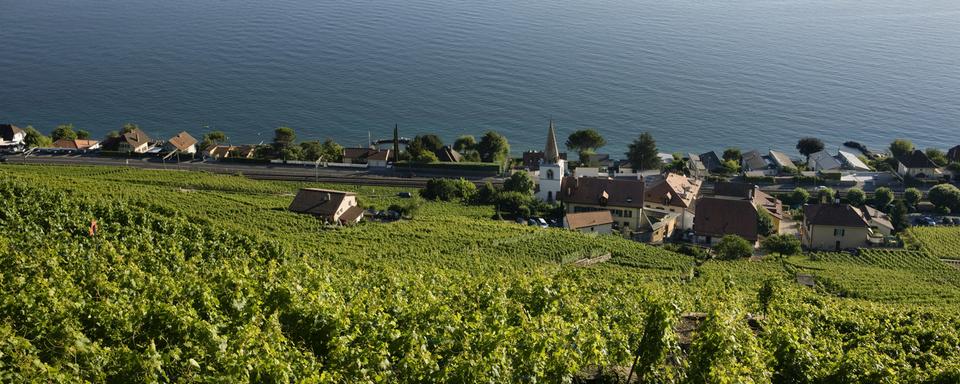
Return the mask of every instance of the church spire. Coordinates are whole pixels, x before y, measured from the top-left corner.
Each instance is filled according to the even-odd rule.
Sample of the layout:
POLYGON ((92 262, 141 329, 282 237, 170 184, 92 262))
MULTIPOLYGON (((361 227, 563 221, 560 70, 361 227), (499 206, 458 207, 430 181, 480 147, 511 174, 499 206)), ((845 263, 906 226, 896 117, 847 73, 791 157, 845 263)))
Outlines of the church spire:
POLYGON ((551 118, 549 125, 548 136, 546 145, 544 153, 544 163, 549 164, 557 164, 559 160, 559 154, 558 147, 555 135, 555 129, 553 120, 551 118))

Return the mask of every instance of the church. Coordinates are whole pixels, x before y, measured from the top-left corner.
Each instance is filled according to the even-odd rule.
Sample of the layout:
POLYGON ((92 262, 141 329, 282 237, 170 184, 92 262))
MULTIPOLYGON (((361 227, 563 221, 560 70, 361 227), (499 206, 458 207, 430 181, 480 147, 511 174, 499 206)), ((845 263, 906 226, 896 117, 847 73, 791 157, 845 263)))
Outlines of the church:
POLYGON ((536 197, 541 200, 552 203, 557 200, 560 192, 563 179, 566 174, 567 167, 566 160, 561 158, 557 143, 554 123, 552 119, 549 124, 547 141, 542 162, 539 169, 538 182, 539 187, 536 193, 536 197))

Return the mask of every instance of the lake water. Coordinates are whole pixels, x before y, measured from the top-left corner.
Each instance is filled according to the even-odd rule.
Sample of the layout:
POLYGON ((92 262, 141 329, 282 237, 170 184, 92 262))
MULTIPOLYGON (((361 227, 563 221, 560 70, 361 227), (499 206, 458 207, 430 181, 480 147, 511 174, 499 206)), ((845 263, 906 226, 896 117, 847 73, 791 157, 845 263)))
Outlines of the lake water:
POLYGON ((441 0, 0 0, 0 120, 50 131, 57 123, 70 122, 99 136, 132 120, 154 136, 169 136, 182 129, 199 136, 207 127, 227 131, 235 143, 268 140, 274 127, 289 124, 301 139, 332 137, 346 146, 362 144, 370 131, 374 138, 388 138, 397 122, 404 136, 434 131, 450 142, 460 134, 495 129, 507 135, 515 152, 542 147, 548 119, 555 118, 561 136, 579 128, 596 127, 610 142, 602 151, 619 155, 642 130, 652 131, 663 150, 698 151, 728 147, 792 149, 798 136, 821 136, 832 148, 847 140, 858 140, 878 149, 896 137, 909 137, 921 147, 960 145, 960 0, 441 0))

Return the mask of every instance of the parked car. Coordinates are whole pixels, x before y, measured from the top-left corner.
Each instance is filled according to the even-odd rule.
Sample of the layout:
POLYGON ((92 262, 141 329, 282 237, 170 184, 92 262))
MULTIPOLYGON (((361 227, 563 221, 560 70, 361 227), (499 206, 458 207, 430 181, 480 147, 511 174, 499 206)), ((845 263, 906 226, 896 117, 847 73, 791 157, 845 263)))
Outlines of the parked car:
POLYGON ((399 192, 397 195, 398 197, 403 198, 412 198, 412 194, 409 192, 399 192))
POLYGON ((929 217, 919 217, 914 220, 914 225, 917 226, 936 226, 937 224, 935 220, 933 218, 929 217))

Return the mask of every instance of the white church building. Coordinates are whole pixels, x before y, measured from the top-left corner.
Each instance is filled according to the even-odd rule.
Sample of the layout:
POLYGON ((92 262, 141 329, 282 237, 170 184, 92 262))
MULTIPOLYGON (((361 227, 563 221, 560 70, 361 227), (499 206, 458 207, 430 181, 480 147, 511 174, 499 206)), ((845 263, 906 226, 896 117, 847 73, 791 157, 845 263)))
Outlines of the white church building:
POLYGON ((555 202, 561 190, 562 181, 566 173, 567 167, 566 160, 560 158, 558 146, 556 138, 554 122, 551 120, 549 126, 547 141, 542 162, 539 169, 538 182, 538 188, 536 193, 536 197, 541 200, 549 202, 555 202))

